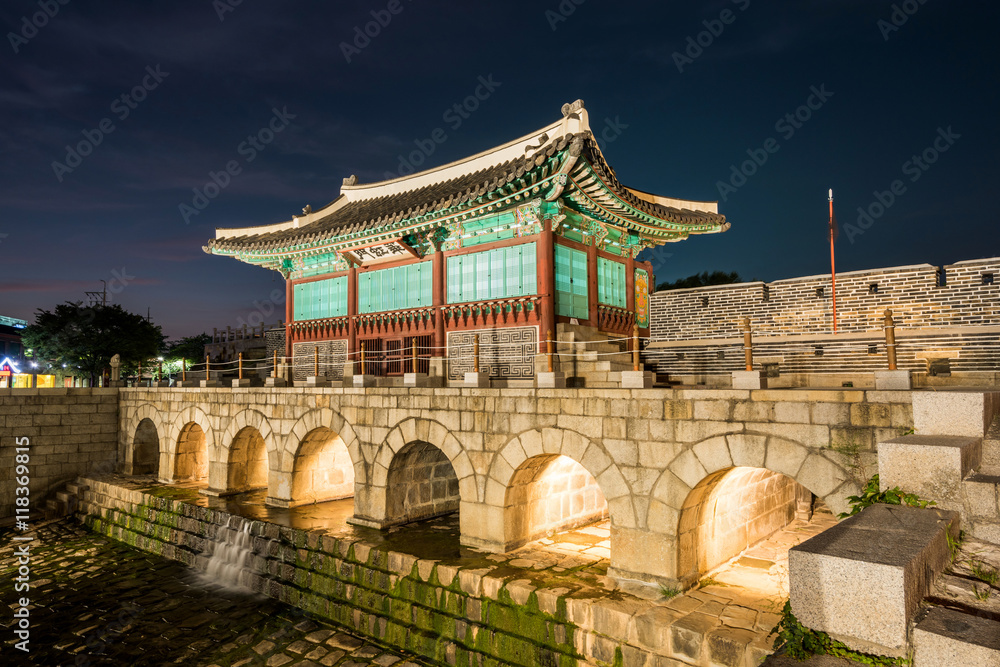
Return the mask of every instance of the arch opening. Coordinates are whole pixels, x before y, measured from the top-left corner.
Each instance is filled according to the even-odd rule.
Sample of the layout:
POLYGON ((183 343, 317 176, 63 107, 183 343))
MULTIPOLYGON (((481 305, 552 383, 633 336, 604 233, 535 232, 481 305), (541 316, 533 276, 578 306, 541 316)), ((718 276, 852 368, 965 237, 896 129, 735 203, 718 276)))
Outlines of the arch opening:
POLYGON ((418 441, 409 444, 400 449, 390 462, 387 479, 386 517, 389 524, 403 524, 451 514, 459 511, 460 499, 458 478, 452 465, 444 452, 428 442, 418 441))
POLYGON ((571 458, 563 455, 550 454, 532 457, 523 462, 514 473, 508 485, 505 495, 504 518, 509 550, 543 538, 552 551, 561 551, 568 549, 575 553, 581 552, 598 557, 609 558, 610 527, 607 523, 608 506, 595 478, 581 465, 571 458))
POLYGON ((148 474, 157 475, 159 471, 159 437, 156 427, 150 418, 144 418, 139 424, 134 435, 132 457, 132 475, 144 475, 148 474))
POLYGON ((200 425, 194 422, 190 422, 183 427, 178 437, 173 478, 175 482, 201 482, 207 480, 209 467, 205 432, 200 425))
POLYGON ((710 474, 690 492, 680 514, 678 530, 678 569, 681 581, 691 584, 707 576, 714 580, 754 590, 776 600, 787 598, 787 567, 788 549, 834 524, 836 520, 826 507, 806 488, 787 475, 761 468, 735 467, 710 474))
POLYGON ((306 434, 299 446, 293 465, 291 502, 294 506, 353 497, 355 476, 353 463, 346 445, 341 437, 331 429, 324 427, 319 427, 306 434))
POLYGON ((261 434, 256 428, 248 426, 240 430, 234 438, 229 451, 229 463, 227 467, 227 491, 231 493, 241 493, 261 489, 266 489, 268 485, 268 459, 265 442, 261 434))

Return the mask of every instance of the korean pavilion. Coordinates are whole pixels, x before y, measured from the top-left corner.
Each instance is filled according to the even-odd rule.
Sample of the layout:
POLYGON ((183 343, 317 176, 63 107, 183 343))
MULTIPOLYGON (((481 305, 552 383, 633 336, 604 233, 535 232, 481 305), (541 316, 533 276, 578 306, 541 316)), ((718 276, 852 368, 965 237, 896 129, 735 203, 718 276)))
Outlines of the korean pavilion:
POLYGON ((730 227, 714 202, 685 201, 638 191, 620 183, 599 148, 582 101, 563 106, 561 119, 531 134, 457 162, 386 181, 362 184, 353 176, 344 180, 339 197, 323 208, 273 225, 219 230, 204 251, 279 271, 286 280, 286 355, 294 355, 294 379, 312 375, 317 353, 322 375, 335 380, 351 374, 385 376, 416 372, 457 380, 473 367, 473 340, 481 341, 481 370, 500 381, 531 381, 544 366, 548 332, 558 339, 568 323, 594 334, 594 339, 630 337, 637 323, 641 336, 649 335, 649 291, 655 283, 650 263, 635 261, 641 250, 686 239, 688 235, 723 232, 730 227))

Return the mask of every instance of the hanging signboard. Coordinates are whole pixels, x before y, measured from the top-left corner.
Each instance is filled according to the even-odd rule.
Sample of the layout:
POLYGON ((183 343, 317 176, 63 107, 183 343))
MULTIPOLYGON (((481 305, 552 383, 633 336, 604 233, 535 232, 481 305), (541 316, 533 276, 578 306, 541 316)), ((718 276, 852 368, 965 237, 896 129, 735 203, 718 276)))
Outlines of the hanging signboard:
POLYGON ((342 255, 349 261, 356 265, 364 266, 415 257, 419 257, 418 253, 400 239, 387 242, 365 246, 342 251, 342 255))
POLYGON ((649 327, 649 275, 647 271, 643 269, 636 269, 634 282, 635 288, 635 303, 636 321, 639 327, 644 329, 649 327))

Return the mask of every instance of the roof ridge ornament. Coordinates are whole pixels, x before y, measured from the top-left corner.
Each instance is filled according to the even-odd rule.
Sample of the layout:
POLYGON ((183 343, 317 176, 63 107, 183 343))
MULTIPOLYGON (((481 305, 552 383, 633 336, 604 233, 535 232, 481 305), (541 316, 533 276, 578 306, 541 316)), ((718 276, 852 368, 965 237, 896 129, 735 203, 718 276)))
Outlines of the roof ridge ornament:
POLYGON ((578 112, 584 109, 584 102, 582 99, 578 99, 574 102, 565 104, 561 107, 561 110, 563 117, 579 119, 578 112))
POLYGON ((343 179, 343 186, 352 186, 357 185, 358 181, 357 175, 353 174, 343 179))

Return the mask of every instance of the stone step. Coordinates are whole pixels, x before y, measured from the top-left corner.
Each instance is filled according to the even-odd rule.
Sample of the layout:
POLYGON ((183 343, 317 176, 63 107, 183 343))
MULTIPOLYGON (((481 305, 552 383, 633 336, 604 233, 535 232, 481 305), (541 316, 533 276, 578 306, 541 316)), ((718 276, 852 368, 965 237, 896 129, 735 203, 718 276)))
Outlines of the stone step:
POLYGON ((910 493, 915 493, 923 498, 936 501, 938 507, 960 511, 964 510, 963 480, 980 464, 983 440, 979 437, 960 437, 936 435, 908 435, 877 443, 879 476, 882 490, 898 487, 910 493))
POLYGON ((959 518, 957 512, 878 504, 870 507, 789 550, 790 606, 800 622, 807 627, 826 632, 856 650, 894 657, 904 657, 908 651, 909 627, 936 576, 949 564, 951 556, 947 536, 958 538, 959 518))
POLYGON ((914 652, 913 667, 967 666, 1000 666, 1000 622, 987 618, 970 615, 957 610, 941 607, 931 607, 915 626, 913 634, 914 652))
POLYGON ((67 492, 77 495, 79 495, 89 489, 88 485, 77 482, 70 482, 65 487, 67 492))
POLYGON ((1000 392, 940 391, 918 391, 913 393, 913 415, 915 432, 920 435, 964 436, 982 438, 993 423, 1000 403, 1000 392))
POLYGON ((993 422, 985 437, 983 442, 982 465, 1000 469, 1000 417, 993 420, 993 422))
POLYGON ((1000 468, 982 467, 967 478, 963 483, 964 499, 963 523, 967 532, 976 539, 993 544, 1000 544, 1000 468))

